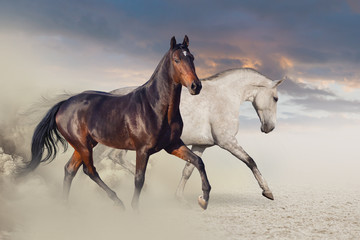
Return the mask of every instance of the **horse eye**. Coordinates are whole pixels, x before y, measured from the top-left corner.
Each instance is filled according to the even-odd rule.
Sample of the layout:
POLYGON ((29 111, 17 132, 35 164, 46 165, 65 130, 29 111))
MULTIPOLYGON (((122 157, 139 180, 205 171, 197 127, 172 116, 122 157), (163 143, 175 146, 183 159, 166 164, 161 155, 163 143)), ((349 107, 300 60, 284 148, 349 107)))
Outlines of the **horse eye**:
POLYGON ((180 60, 179 59, 175 59, 173 60, 177 63, 180 63, 180 60))
POLYGON ((278 97, 273 97, 274 101, 277 102, 278 101, 278 97))

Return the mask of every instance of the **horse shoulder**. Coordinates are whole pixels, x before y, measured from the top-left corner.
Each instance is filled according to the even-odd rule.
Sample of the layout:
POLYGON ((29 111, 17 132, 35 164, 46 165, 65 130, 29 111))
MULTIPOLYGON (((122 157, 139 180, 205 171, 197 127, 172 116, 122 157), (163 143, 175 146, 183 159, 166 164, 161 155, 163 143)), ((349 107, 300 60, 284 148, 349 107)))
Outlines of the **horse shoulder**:
POLYGON ((224 136, 231 135, 235 136, 238 132, 239 120, 239 103, 237 102, 230 96, 223 95, 213 102, 212 106, 210 110, 210 116, 211 130, 214 139, 218 139, 220 137, 224 136))
POLYGON ((194 96, 191 95, 187 92, 183 92, 180 105, 180 110, 181 114, 184 124, 183 130, 181 138, 186 145, 195 144, 212 145, 213 141, 211 133, 210 117, 209 114, 211 102, 204 98, 204 93, 194 96))

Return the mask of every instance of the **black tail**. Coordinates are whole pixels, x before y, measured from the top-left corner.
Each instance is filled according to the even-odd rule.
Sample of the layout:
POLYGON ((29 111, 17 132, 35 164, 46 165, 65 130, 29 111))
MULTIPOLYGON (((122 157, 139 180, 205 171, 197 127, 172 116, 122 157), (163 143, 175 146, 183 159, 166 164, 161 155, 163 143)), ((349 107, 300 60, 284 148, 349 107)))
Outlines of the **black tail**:
POLYGON ((45 116, 37 126, 35 130, 32 138, 32 142, 31 151, 32 155, 31 160, 26 167, 26 170, 30 171, 35 169, 41 162, 44 162, 49 160, 49 158, 51 162, 56 156, 58 149, 57 143, 60 141, 64 148, 64 151, 66 151, 68 146, 66 141, 60 134, 57 129, 55 118, 58 111, 60 107, 64 101, 58 103, 49 110, 45 116), (47 155, 42 159, 45 147, 47 150, 47 155))

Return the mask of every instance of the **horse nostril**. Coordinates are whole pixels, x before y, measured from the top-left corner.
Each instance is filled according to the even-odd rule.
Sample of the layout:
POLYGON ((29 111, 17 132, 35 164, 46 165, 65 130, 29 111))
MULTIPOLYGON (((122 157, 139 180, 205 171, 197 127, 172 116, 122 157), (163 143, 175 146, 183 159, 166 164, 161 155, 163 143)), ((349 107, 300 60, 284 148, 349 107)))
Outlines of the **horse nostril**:
POLYGON ((197 85, 197 89, 199 92, 202 88, 202 85, 200 81, 199 84, 197 85))
POLYGON ((196 84, 193 82, 191 85, 191 89, 194 90, 197 88, 196 84))

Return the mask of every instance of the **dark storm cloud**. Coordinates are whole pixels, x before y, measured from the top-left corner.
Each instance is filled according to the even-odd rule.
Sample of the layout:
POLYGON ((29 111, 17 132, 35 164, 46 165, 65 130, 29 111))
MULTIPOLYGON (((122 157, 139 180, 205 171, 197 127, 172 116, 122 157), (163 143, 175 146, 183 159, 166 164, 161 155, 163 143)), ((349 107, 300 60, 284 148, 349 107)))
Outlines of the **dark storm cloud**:
POLYGON ((302 47, 293 46, 295 47, 287 47, 287 53, 291 56, 295 56, 295 58, 299 61, 309 63, 326 63, 330 58, 331 60, 331 54, 323 51, 322 50, 314 49, 307 47, 300 46, 302 47))
POLYGON ((342 61, 346 62, 353 61, 358 62, 360 50, 356 47, 360 38, 360 14, 352 13, 346 1, 316 1, 315 5, 313 1, 303 1, 296 3, 292 2, 287 3, 286 8, 276 13, 268 9, 264 14, 272 21, 276 22, 276 26, 283 26, 283 29, 287 29, 287 36, 291 39, 289 44, 285 44, 285 52, 294 58, 302 62, 311 62, 342 61))
POLYGON ((78 36, 84 36, 94 40, 102 41, 106 44, 125 47, 123 44, 130 44, 145 40, 150 44, 167 42, 171 35, 183 34, 187 33, 195 40, 205 43, 214 42, 229 44, 228 37, 239 37, 239 45, 232 39, 232 46, 240 46, 242 38, 255 42, 279 42, 278 46, 268 51, 279 51, 300 61, 313 62, 325 62, 329 60, 360 61, 360 51, 357 45, 360 38, 360 15, 352 11, 350 5, 345 1, 302 1, 298 2, 290 1, 244 1, 183 1, 179 2, 163 1, 145 1, 141 0, 129 1, 47 1, 43 0, 19 1, 6 1, 1 3, 0 18, 3 24, 32 27, 55 34, 66 34, 78 36))
MULTIPOLYGON (((162 28, 149 27, 152 23, 150 21, 132 14, 132 11, 126 12, 122 6, 114 3, 95 0, 87 1, 47 1, 43 0, 25 1, 7 1, 0 4, 0 25, 5 29, 18 29, 36 37, 47 36, 58 36, 70 41, 74 39, 83 43, 83 45, 94 44, 94 43, 107 50, 113 52, 132 54, 136 56, 153 54, 153 44, 159 39, 169 45, 169 41, 172 33, 164 38, 159 37, 161 31, 155 31, 162 28)), ((160 51, 164 53, 164 48, 160 51)))

